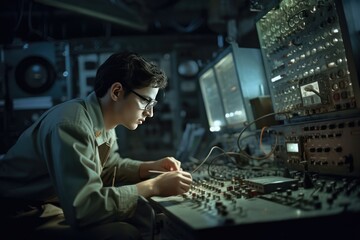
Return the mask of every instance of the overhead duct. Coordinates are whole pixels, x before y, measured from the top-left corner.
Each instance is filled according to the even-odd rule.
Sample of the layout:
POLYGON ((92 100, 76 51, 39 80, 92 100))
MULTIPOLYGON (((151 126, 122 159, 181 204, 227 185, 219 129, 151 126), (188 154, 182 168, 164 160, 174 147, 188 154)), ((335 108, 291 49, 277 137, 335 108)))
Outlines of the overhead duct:
POLYGON ((140 16, 140 14, 129 7, 123 4, 112 4, 111 2, 102 0, 90 0, 92 1, 84 0, 34 0, 37 2, 47 5, 68 10, 93 17, 101 19, 117 24, 133 29, 145 32, 148 27, 146 21, 140 16))

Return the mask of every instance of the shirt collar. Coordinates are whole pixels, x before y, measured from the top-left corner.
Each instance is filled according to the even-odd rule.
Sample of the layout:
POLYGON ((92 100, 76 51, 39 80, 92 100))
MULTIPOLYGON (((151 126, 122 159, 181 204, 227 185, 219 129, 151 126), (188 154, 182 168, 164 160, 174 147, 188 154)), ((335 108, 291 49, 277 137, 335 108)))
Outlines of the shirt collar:
POLYGON ((94 91, 93 91, 86 97, 86 101, 85 102, 87 110, 93 122, 93 128, 95 139, 98 145, 99 146, 109 140, 109 135, 105 128, 103 116, 100 103, 94 91))

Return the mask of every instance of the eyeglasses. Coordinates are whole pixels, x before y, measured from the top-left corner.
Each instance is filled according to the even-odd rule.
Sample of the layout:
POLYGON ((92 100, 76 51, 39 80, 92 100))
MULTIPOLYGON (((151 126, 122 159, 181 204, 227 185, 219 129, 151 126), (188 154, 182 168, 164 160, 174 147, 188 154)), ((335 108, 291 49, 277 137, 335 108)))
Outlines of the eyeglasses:
POLYGON ((132 89, 128 89, 128 90, 136 95, 143 100, 147 102, 147 103, 144 108, 144 110, 149 111, 157 104, 157 101, 154 99, 149 98, 151 99, 149 99, 139 94, 133 90, 132 89))

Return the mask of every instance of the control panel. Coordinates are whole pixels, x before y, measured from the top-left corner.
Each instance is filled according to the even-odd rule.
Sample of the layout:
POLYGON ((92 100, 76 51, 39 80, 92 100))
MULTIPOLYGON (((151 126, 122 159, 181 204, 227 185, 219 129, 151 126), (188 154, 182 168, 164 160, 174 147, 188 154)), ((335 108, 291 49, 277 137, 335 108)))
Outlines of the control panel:
POLYGON ((353 178, 328 178, 314 174, 298 171, 285 171, 279 168, 263 168, 253 167, 239 168, 235 166, 220 166, 213 166, 210 172, 203 170, 193 174, 194 182, 189 192, 183 195, 163 198, 159 197, 151 197, 151 202, 160 213, 160 219, 157 224, 161 226, 159 239, 207 239, 210 235, 214 240, 227 235, 238 236, 268 237, 271 231, 282 237, 291 232, 298 237, 307 237, 310 231, 313 236, 334 236, 339 232, 345 237, 354 232, 359 221, 360 199, 360 190, 359 179, 353 178), (300 226, 307 231, 302 231, 299 227, 300 226), (349 227, 350 231, 344 229, 349 227))
POLYGON ((329 0, 311 0, 307 1, 283 0, 280 4, 269 11, 257 21, 256 25, 258 33, 274 109, 276 113, 288 113, 287 115, 279 114, 275 118, 281 119, 329 113, 335 113, 346 110, 359 109, 359 82, 355 65, 353 60, 352 51, 341 5, 341 1, 329 0))
POLYGON ((291 124, 274 127, 276 136, 278 139, 274 155, 274 159, 283 163, 287 168, 297 170, 314 172, 322 174, 345 176, 360 176, 360 151, 358 143, 360 142, 360 117, 342 119, 291 124))
MULTIPOLYGON (((360 136, 360 99, 359 74, 357 67, 358 52, 354 44, 358 31, 351 35, 344 8, 349 1, 327 0, 281 0, 271 2, 275 4, 257 19, 256 24, 266 74, 276 120, 284 120, 282 125, 269 126, 261 130, 260 147, 264 147, 262 139, 263 133, 269 136, 271 154, 265 159, 254 154, 247 157, 241 156, 233 162, 229 162, 229 156, 222 161, 208 161, 199 168, 182 164, 183 169, 192 173, 193 181, 191 188, 185 195, 167 197, 151 197, 151 202, 158 213, 159 239, 221 239, 230 235, 233 238, 251 237, 256 239, 275 238, 287 239, 330 238, 348 239, 356 237, 360 221, 360 152, 359 148, 360 136)), ((224 137, 219 141, 233 151, 245 152, 240 145, 236 149, 230 148, 233 139, 224 137)), ((354 0, 352 4, 359 3, 354 0)))

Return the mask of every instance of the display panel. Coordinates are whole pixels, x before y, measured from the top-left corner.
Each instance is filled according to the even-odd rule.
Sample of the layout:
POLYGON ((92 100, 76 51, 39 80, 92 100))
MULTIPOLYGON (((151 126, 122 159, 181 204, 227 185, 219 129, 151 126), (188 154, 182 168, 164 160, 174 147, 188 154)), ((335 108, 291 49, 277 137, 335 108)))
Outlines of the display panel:
POLYGON ((226 122, 224 114, 224 110, 222 106, 222 102, 218 87, 215 76, 214 69, 210 68, 200 75, 199 81, 206 112, 210 130, 212 132, 217 132, 221 130, 226 124, 226 122))
POLYGON ((230 52, 217 62, 214 67, 219 87, 224 109, 225 118, 228 126, 233 126, 241 124, 247 121, 247 117, 244 105, 243 96, 240 87, 240 82, 236 71, 234 59, 233 54, 230 52))
POLYGON ((262 62, 260 49, 248 48, 240 48, 234 43, 216 56, 199 74, 199 80, 205 105, 207 115, 210 127, 210 131, 224 131, 230 133, 238 132, 241 129, 249 122, 254 120, 252 109, 251 99, 257 98, 268 94, 268 89, 266 81, 265 74, 262 62))

